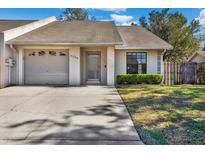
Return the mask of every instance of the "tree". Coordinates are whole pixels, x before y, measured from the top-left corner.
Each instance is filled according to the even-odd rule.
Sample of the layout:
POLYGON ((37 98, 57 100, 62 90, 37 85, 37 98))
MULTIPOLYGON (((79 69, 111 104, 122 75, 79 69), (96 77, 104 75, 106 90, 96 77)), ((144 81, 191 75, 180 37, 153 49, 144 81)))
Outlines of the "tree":
POLYGON ((146 28, 161 38, 169 43, 173 46, 173 50, 171 52, 167 50, 164 54, 164 59, 170 61, 179 61, 187 59, 195 50, 199 48, 199 44, 200 42, 199 38, 197 35, 200 29, 199 22, 200 21, 194 20, 190 23, 188 23, 187 18, 182 14, 178 12, 173 13, 169 13, 169 9, 163 9, 161 12, 157 11, 153 11, 149 13, 149 16, 147 20, 145 17, 141 17, 139 21, 141 26, 146 28))
POLYGON ((94 16, 90 16, 88 13, 87 9, 77 8, 67 8, 65 9, 64 9, 60 16, 60 20, 72 21, 73 20, 93 20, 91 21, 95 20, 95 17, 94 16))

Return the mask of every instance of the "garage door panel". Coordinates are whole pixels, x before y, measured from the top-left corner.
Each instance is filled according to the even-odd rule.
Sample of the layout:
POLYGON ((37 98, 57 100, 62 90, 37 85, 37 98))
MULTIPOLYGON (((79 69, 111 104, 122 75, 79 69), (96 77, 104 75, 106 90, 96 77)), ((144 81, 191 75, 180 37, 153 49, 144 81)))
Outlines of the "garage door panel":
POLYGON ((52 65, 49 65, 49 62, 47 68, 49 72, 58 73, 67 72, 66 74, 68 74, 68 69, 69 69, 68 66, 68 55, 64 56, 58 56, 60 57, 54 56, 50 56, 48 60, 52 61, 52 65), (55 69, 53 69, 53 64, 55 67, 55 69))
POLYGON ((40 73, 40 70, 44 70, 46 67, 46 62, 45 58, 47 57, 26 57, 25 62, 25 70, 26 68, 25 72, 26 76, 28 74, 33 74, 40 73))
POLYGON ((68 84, 68 72, 69 67, 68 60, 68 52, 66 51, 54 51, 56 50, 48 51, 43 51, 43 54, 38 54, 42 52, 42 51, 36 51, 32 50, 34 51, 26 51, 25 54, 25 84, 68 84))
POLYGON ((65 75, 58 75, 60 74, 52 75, 44 74, 41 74, 37 75, 31 75, 29 76, 28 74, 26 84, 51 84, 49 85, 56 84, 67 84, 68 82, 67 75, 63 74, 65 75), (35 77, 35 81, 34 79, 35 77))

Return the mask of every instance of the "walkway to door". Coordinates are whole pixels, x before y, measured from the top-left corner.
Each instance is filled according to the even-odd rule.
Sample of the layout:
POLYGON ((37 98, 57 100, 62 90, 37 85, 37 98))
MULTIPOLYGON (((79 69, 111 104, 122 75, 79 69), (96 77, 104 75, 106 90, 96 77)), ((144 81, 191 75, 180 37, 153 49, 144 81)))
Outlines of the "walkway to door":
POLYGON ((119 95, 114 87, 102 86, 69 87, 52 87, 30 86, 24 86, 22 87, 11 87, 0 90, 0 144, 142 144, 134 127, 131 119, 119 95))

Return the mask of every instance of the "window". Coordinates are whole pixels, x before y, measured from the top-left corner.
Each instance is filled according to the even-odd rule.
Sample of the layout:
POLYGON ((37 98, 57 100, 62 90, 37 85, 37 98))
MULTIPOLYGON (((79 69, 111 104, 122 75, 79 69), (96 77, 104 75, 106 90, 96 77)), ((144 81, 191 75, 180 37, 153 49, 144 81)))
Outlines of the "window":
POLYGON ((66 56, 66 53, 62 52, 61 51, 59 55, 62 56, 66 56))
POLYGON ((31 54, 30 52, 28 56, 35 56, 35 53, 37 52, 32 52, 31 54))
POLYGON ((147 53, 141 52, 128 52, 127 55, 127 74, 146 74, 147 68, 147 53))
POLYGON ((44 56, 45 55, 45 51, 41 51, 39 52, 38 53, 39 56, 44 56))
POLYGON ((203 68, 205 71, 205 62, 203 63, 201 63, 202 70, 203 68))
POLYGON ((49 51, 49 55, 54 56, 56 56, 56 52, 54 51, 49 51))
POLYGON ((161 54, 162 53, 158 52, 157 59, 157 73, 160 74, 161 72, 161 54))

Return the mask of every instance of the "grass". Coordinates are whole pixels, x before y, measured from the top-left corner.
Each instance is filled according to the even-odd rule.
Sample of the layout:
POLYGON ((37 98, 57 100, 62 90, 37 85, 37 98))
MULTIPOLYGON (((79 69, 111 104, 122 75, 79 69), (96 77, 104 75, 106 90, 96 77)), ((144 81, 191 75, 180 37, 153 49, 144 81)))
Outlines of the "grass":
POLYGON ((126 86, 116 86, 132 117, 133 121, 140 136, 144 143, 149 144, 205 144, 205 85, 191 85, 169 86, 147 85, 130 85, 126 86))

